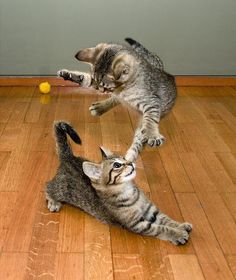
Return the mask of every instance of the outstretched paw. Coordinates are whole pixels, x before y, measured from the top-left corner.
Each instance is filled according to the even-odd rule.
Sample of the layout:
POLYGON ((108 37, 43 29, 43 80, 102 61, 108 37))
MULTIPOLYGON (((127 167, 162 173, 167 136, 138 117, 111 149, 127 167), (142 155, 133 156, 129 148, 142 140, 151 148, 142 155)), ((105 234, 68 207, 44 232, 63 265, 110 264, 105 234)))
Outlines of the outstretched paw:
POLYGON ((174 235, 171 241, 173 244, 178 245, 183 245, 187 243, 189 238, 189 235, 187 231, 183 230, 177 230, 175 236, 174 235))
POLYGON ((149 133, 145 129, 141 131, 142 135, 142 143, 146 143, 150 146, 152 147, 157 146, 161 146, 165 141, 165 137, 159 133, 153 134, 154 133, 149 133))
POLYGON ((181 224, 178 226, 179 229, 187 231, 189 234, 191 232, 193 227, 192 224, 185 222, 181 224))
POLYGON ((57 72, 58 77, 62 77, 65 80, 67 80, 75 82, 80 84, 82 83, 84 79, 84 75, 79 75, 69 71, 70 70, 64 69, 63 69, 57 72))
POLYGON ((106 111, 103 104, 100 102, 95 102, 97 103, 92 103, 92 104, 89 108, 90 112, 92 116, 99 116, 106 112, 106 111))
POLYGON ((70 80, 72 77, 72 75, 69 70, 65 69, 62 69, 58 71, 57 74, 58 77, 61 77, 65 80, 70 80))

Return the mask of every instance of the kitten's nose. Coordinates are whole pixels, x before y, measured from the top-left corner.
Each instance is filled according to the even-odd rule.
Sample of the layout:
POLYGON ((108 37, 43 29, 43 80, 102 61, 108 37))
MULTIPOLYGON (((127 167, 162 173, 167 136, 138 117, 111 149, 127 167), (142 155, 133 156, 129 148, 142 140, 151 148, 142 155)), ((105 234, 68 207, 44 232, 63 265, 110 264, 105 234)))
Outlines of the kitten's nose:
POLYGON ((99 91, 104 92, 105 90, 103 86, 99 86, 99 91))

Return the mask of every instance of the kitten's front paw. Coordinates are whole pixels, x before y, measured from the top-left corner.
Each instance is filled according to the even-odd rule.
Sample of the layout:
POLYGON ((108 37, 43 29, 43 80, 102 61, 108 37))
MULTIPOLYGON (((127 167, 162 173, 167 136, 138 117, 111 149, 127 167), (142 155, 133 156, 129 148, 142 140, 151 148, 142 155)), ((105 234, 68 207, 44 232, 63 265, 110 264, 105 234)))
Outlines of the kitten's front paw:
POLYGON ((57 74, 58 77, 61 77, 65 80, 70 80, 72 76, 69 70, 66 69, 62 69, 58 71, 57 74))
POLYGON ((84 79, 84 75, 82 74, 75 73, 70 71, 66 69, 62 69, 57 72, 58 77, 62 77, 64 80, 68 80, 74 82, 75 82, 81 85, 83 83, 84 79))
POLYGON ((105 113, 104 105, 100 102, 95 102, 97 103, 92 103, 92 104, 89 108, 90 112, 92 116, 99 116, 103 114, 104 113, 105 113))
POLYGON ((178 226, 179 229, 187 231, 189 234, 191 232, 193 227, 192 224, 185 222, 181 224, 178 226))
POLYGON ((157 146, 161 146, 165 141, 165 137, 159 133, 153 134, 154 133, 150 133, 146 130, 144 129, 141 131, 142 135, 142 143, 146 143, 150 146, 152 147, 157 146))
POLYGON ((187 231, 183 230, 176 230, 175 233, 176 234, 172 237, 171 242, 176 245, 183 245, 187 243, 189 238, 189 235, 187 231))

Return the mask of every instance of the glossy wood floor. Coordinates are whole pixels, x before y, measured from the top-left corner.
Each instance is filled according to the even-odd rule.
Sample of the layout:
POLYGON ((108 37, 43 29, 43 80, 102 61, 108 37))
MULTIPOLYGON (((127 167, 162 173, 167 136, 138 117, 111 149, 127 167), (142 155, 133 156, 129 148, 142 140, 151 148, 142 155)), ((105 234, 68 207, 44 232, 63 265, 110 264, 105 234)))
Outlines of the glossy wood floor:
POLYGON ((101 97, 81 90, 75 87, 57 87, 52 89, 51 98, 40 95, 36 87, 0 87, 0 270, 0 279, 23 280, 21 279, 100 280, 112 279, 119 280, 149 279, 176 280, 234 280, 236 275, 236 87, 179 87, 179 97, 173 111, 161 122, 161 131, 168 139, 161 148, 146 148, 138 160, 137 183, 154 202, 165 212, 175 219, 191 222, 194 227, 189 243, 185 246, 177 247, 167 242, 139 236, 121 229, 104 225, 77 209, 65 205, 60 213, 49 213, 46 207, 44 193, 44 185, 55 173, 58 162, 55 152, 52 134, 52 121, 61 119, 70 121, 77 129, 83 141, 83 146, 72 145, 75 153, 86 156, 92 160, 100 160, 99 148, 101 144, 115 151, 124 153, 130 144, 137 119, 137 114, 121 106, 99 118, 90 116, 88 109, 89 104, 101 97))

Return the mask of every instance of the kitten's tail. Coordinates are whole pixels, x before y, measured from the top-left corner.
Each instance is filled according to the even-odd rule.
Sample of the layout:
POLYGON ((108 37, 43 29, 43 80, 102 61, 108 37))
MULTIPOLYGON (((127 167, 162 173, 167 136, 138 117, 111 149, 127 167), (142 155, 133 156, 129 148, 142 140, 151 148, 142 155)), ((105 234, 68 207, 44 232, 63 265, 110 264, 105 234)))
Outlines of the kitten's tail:
POLYGON ((145 47, 138 42, 131 38, 125 38, 125 40, 136 52, 142 56, 151 64, 161 70, 164 70, 164 66, 163 63, 159 57, 155 54, 146 49, 145 47))
POLYGON ((73 153, 67 139, 67 133, 73 141, 78 144, 81 144, 81 140, 79 136, 72 126, 66 122, 62 121, 55 121, 54 124, 54 133, 56 141, 57 151, 59 158, 60 159, 64 159, 72 156, 74 154, 73 153))

